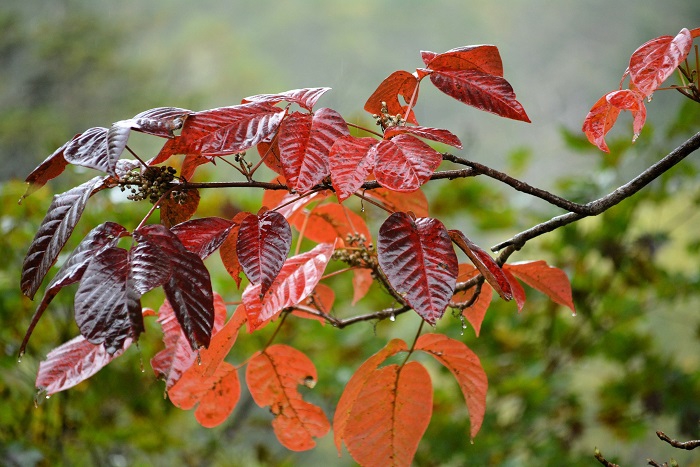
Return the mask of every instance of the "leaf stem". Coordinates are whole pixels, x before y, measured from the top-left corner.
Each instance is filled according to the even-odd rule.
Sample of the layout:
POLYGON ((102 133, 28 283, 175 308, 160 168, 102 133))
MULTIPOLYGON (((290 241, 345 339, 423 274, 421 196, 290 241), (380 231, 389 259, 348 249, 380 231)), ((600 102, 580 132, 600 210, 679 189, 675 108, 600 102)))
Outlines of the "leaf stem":
POLYGON ((406 364, 414 350, 418 339, 419 338, 426 320, 422 319, 421 320, 421 321, 414 339, 412 344, 406 356, 406 357, 400 366, 402 369, 405 364, 406 364))
POLYGON ((144 168, 148 168, 148 166, 132 149, 127 145, 126 144, 125 149, 134 157, 135 157, 144 168))
POLYGON ((360 130, 374 135, 378 137, 383 139, 383 135, 380 133, 374 131, 362 126, 348 122, 347 123, 346 121, 347 125, 360 130))

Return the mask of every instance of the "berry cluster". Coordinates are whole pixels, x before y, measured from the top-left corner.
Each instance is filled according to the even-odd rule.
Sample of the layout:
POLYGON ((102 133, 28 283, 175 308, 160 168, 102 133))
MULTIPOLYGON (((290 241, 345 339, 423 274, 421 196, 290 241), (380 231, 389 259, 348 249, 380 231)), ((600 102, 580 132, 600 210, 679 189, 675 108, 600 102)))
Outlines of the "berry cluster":
POLYGON ((339 249, 334 252, 332 258, 346 263, 352 267, 361 267, 374 269, 377 265, 377 257, 372 243, 368 243, 366 237, 362 234, 348 234, 345 239, 347 247, 343 249, 339 249))
POLYGON ((382 101, 381 114, 379 115, 375 114, 374 113, 372 117, 376 120, 376 125, 380 125, 384 129, 395 126, 405 126, 406 122, 401 114, 392 115, 388 113, 388 108, 386 102, 382 101))
MULTIPOLYGON (((171 186, 171 182, 174 180, 176 171, 173 167, 163 166, 158 167, 148 167, 142 172, 138 169, 133 169, 123 176, 120 181, 121 191, 125 191, 129 186, 131 194, 126 197, 130 200, 137 201, 148 199, 151 203, 155 204, 171 186)), ((177 194, 177 192, 173 194, 174 199, 177 194)))

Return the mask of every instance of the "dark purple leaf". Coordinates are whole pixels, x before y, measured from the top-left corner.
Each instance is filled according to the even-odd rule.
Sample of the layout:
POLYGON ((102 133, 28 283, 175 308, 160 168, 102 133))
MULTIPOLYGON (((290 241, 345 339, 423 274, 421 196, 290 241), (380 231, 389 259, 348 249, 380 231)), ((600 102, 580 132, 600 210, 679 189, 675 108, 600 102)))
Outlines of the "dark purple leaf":
POLYGON ((133 130, 152 135, 167 138, 173 138, 173 131, 180 129, 188 115, 192 114, 192 111, 180 108, 168 107, 161 107, 144 111, 133 117, 131 127, 133 130))
POLYGON ((107 152, 109 161, 108 163, 110 168, 107 172, 113 175, 116 175, 116 163, 120 158, 127 144, 131 129, 129 125, 130 121, 121 121, 113 124, 107 134, 107 144, 108 150, 107 152))
POLYGON ((171 262, 161 249, 153 244, 148 242, 142 242, 131 249, 129 259, 131 263, 131 280, 133 288, 142 295, 153 289, 162 285, 169 279, 172 273, 171 268, 171 262))
POLYGON ((135 239, 139 242, 149 242, 160 248, 171 261, 171 277, 163 286, 166 297, 172 306, 181 327, 185 333, 193 349, 197 349, 202 346, 207 347, 211 339, 214 317, 213 293, 209 273, 200 257, 193 253, 188 252, 175 234, 162 225, 152 224, 143 227, 134 232, 135 239))
POLYGON ((210 255, 220 247, 228 235, 230 230, 234 224, 229 220, 217 217, 209 217, 207 218, 194 219, 176 225, 171 228, 171 232, 175 234, 186 249, 204 259, 210 255))
POLYGON ((292 103, 296 103, 300 106, 310 111, 323 94, 332 88, 322 87, 320 88, 309 88, 292 90, 277 94, 262 94, 248 97, 242 100, 242 103, 257 102, 262 102, 271 104, 275 104, 279 102, 284 101, 292 103))
POLYGON ((103 177, 96 177, 64 193, 55 196, 30 246, 23 265, 21 280, 21 291, 32 299, 48 271, 55 262, 58 256, 71 234, 81 215, 90 196, 102 188, 103 177))
POLYGON ((95 127, 87 130, 77 138, 70 142, 64 151, 64 157, 67 162, 76 165, 96 169, 110 174, 114 174, 116 160, 110 159, 107 142, 109 129, 101 127, 95 127))

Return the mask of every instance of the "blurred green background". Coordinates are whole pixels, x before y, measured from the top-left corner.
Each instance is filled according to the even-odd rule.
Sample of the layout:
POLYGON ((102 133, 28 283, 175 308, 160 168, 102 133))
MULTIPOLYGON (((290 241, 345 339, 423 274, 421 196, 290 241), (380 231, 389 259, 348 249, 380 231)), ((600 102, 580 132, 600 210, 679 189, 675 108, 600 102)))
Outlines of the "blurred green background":
MULTIPOLYGON (((612 155, 604 156, 584 143, 579 130, 585 113, 600 96, 616 87, 631 52, 647 39, 700 25, 700 5, 684 0, 660 2, 604 1, 419 2, 237 1, 5 1, 0 6, 0 254, 5 260, 0 269, 0 463, 8 465, 354 465, 347 452, 339 459, 328 434, 311 453, 290 453, 278 444, 269 426, 271 416, 245 393, 234 414, 220 427, 206 430, 163 398, 164 385, 154 379, 148 361, 161 348, 160 333, 153 321, 139 344, 93 378, 34 407, 34 379, 39 361, 54 347, 78 334, 72 316, 71 287, 61 293, 39 324, 22 364, 17 364, 17 349, 36 304, 20 296, 18 282, 22 258, 54 194, 94 175, 74 168, 17 206, 26 174, 71 136, 92 126, 104 126, 155 106, 179 106, 195 110, 235 104, 245 96, 313 86, 332 86, 319 104, 339 110, 349 122, 369 124, 361 106, 380 81, 395 70, 421 67, 420 50, 442 51, 463 45, 491 43, 499 47, 508 79, 533 122, 530 126, 479 112, 424 86, 416 112, 421 124, 450 129, 465 142, 461 154, 578 201, 588 201, 613 190, 698 130, 698 104, 684 104, 679 93, 659 92, 649 106, 649 125, 633 147, 630 119, 625 115, 611 134, 612 155)), ((700 465, 700 455, 677 451, 654 439, 659 428, 677 439, 700 438, 700 191, 695 154, 635 198, 594 219, 588 219, 532 242, 511 260, 544 259, 569 273, 579 314, 574 317, 529 288, 526 309, 518 315, 514 304, 493 302, 478 338, 447 312, 437 329, 463 341, 479 355, 490 379, 487 414, 481 433, 469 444, 467 412, 460 391, 448 372, 429 366, 436 392, 433 418, 416 456, 415 465, 595 465, 593 446, 623 465, 643 465, 647 456, 663 462, 673 455, 683 465, 700 465)), ((330 416, 345 383, 361 362, 393 337, 412 338, 419 320, 407 314, 392 322, 362 324, 340 331, 311 322, 290 319, 278 339, 307 353, 319 369, 319 384, 304 396, 323 407, 330 416)), ((489 181, 472 179, 426 186, 432 214, 487 247, 560 212, 489 181)), ((103 194, 93 197, 66 251, 107 216, 132 230, 150 207, 103 194)), ((235 207, 256 211, 262 194, 236 191, 203 192, 200 217, 235 207)), ((342 316, 370 311, 389 303, 378 290, 350 310, 348 277, 334 282, 339 298, 335 311, 342 316)), ((269 339, 271 328, 240 339, 229 359, 238 365, 269 339)), ((215 257, 209 260, 216 289, 228 300, 237 300, 240 294, 215 257)), ((145 137, 133 141, 148 158, 155 146, 145 137)), ((375 233, 382 215, 369 209, 366 215, 375 233)), ((151 293, 144 304, 157 307, 161 296, 151 293)))

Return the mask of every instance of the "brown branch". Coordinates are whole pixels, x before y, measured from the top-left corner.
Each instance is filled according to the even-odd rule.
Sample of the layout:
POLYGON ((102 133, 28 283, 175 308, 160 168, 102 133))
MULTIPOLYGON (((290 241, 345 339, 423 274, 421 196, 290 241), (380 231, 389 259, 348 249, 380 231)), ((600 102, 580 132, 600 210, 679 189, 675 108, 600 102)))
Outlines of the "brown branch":
POLYGON ((594 453, 594 457, 603 465, 607 467, 619 467, 619 465, 611 462, 606 459, 605 458, 602 454, 598 448, 595 448, 594 453))
POLYGON ((700 447, 700 440, 694 440, 683 442, 672 439, 665 434, 665 433, 661 431, 657 431, 656 433, 659 438, 674 447, 679 449, 690 450, 700 447))
POLYGON ((650 167, 626 184, 607 195, 584 205, 584 213, 570 212, 553 218, 520 233, 510 239, 492 247, 492 251, 499 251, 512 245, 516 250, 521 248, 528 241, 536 237, 576 221, 584 217, 598 215, 633 195, 681 161, 700 147, 700 131, 693 136, 655 164, 650 167))

